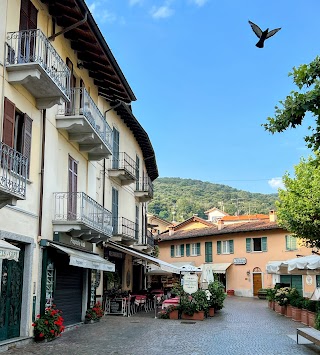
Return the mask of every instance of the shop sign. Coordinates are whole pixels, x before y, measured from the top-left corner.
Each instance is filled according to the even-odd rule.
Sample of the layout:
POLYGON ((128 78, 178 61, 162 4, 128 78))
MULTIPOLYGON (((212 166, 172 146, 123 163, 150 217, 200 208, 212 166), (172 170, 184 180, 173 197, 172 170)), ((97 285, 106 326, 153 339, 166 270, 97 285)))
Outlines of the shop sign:
POLYGON ((4 249, 0 249, 0 259, 5 259, 18 261, 19 257, 19 250, 12 250, 4 249))
POLYGON ((122 259, 124 258, 124 254, 121 252, 115 251, 113 250, 105 249, 105 258, 113 258, 122 259))
POLYGON ((110 299, 109 302, 110 302, 108 306, 109 306, 108 313, 113 314, 123 314, 124 312, 123 305, 123 300, 121 299, 110 299))
POLYGON ((247 261, 247 259, 245 258, 234 258, 233 260, 233 264, 236 265, 246 265, 247 261))
POLYGON ((185 274, 183 278, 183 290, 187 293, 191 294, 197 291, 198 289, 198 276, 195 274, 185 274))
POLYGON ((53 240, 64 244, 78 249, 81 249, 89 251, 93 251, 93 247, 92 243, 87 242, 76 237, 69 236, 58 232, 55 232, 54 235, 53 240))

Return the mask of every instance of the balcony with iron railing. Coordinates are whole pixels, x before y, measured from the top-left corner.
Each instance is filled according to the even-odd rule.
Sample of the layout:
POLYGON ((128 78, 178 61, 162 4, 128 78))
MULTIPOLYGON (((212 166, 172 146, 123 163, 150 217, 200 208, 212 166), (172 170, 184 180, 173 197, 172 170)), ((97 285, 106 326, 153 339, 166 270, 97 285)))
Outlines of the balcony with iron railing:
POLYGON ((69 232, 72 236, 79 237, 84 240, 95 243, 107 240, 112 236, 112 215, 110 211, 106 209, 86 194, 82 192, 58 192, 54 194, 54 209, 53 226, 54 232, 69 232))
POLYGON ((141 202, 147 202, 153 199, 153 184, 150 178, 148 177, 143 177, 145 178, 141 178, 137 181, 136 181, 134 193, 136 198, 141 202))
POLYGON ((126 244, 132 244, 135 242, 136 230, 136 223, 123 217, 115 217, 117 218, 113 218, 113 229, 112 236, 111 240, 117 242, 123 242, 126 244))
POLYGON ((27 175, 29 167, 28 158, 24 156, 16 150, 1 142, 0 143, 0 208, 1 208, 8 204, 11 205, 15 205, 17 200, 22 200, 26 198, 26 193, 27 175))
POLYGON ((60 108, 56 117, 56 124, 58 129, 67 130, 70 141, 79 143, 79 151, 88 152, 88 160, 100 160, 104 158, 108 158, 112 153, 112 130, 97 106, 85 88, 72 88, 70 91, 70 103, 65 103, 65 105, 60 108))
POLYGON ((137 239, 136 243, 133 245, 132 245, 135 249, 149 253, 150 252, 154 249, 154 239, 152 234, 151 231, 147 230, 146 231, 142 233, 141 237, 137 239))
POLYGON ((127 185, 133 183, 136 179, 136 163, 128 154, 124 152, 120 152, 117 157, 115 153, 110 160, 110 166, 108 170, 109 176, 110 178, 115 179, 121 183, 121 185, 127 185))
POLYGON ((56 104, 60 104, 64 101, 69 101, 70 75, 70 70, 43 32, 39 29, 27 30, 7 33, 6 69, 8 73, 8 82, 15 84, 22 84, 36 99, 36 105, 38 109, 46 109, 51 107, 56 104))

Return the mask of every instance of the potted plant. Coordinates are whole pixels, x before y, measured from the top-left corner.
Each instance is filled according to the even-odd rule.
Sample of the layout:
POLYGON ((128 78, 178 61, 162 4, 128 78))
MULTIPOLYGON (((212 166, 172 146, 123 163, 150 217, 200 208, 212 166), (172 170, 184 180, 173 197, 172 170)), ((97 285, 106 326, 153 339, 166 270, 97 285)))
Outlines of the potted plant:
POLYGON ((275 297, 276 307, 276 311, 282 315, 285 315, 286 311, 286 307, 289 302, 289 297, 288 299, 291 290, 292 289, 288 287, 284 287, 276 290, 275 297))
POLYGON ((302 296, 298 296, 300 297, 295 298, 291 301, 292 311, 292 320, 295 321, 301 321, 301 315, 302 303, 304 299, 302 296))
POLYGON ((315 327, 315 323, 316 313, 318 305, 318 301, 313 300, 309 300, 308 307, 308 324, 309 326, 314 328, 315 327))
POLYGON ((208 290, 210 293, 210 297, 208 302, 209 306, 209 315, 217 311, 223 308, 226 295, 224 291, 224 286, 221 282, 217 281, 208 284, 208 290), (210 311, 213 307, 214 311, 210 311))
POLYGON ((169 319, 175 320, 179 319, 179 306, 171 305, 166 308, 166 311, 169 316, 169 319))
POLYGON ((267 292, 266 299, 268 300, 268 304, 269 308, 275 310, 275 297, 276 289, 274 288, 270 288, 265 291, 267 291, 266 294, 267 292))
POLYGON ((180 304, 182 313, 182 319, 184 319, 203 320, 205 315, 207 315, 209 306, 208 304, 207 295, 205 291, 203 290, 198 290, 189 297, 188 295, 182 296, 181 295, 181 300, 180 304))
POLYGON ((87 309, 85 317, 85 322, 86 324, 90 323, 94 323, 100 321, 101 317, 104 315, 104 311, 103 310, 100 302, 98 302, 91 308, 87 309))
POLYGON ((36 341, 50 341, 61 335, 65 328, 63 324, 64 320, 61 315, 62 313, 60 310, 56 309, 55 305, 52 306, 45 309, 44 315, 37 315, 37 319, 35 321, 32 325, 34 328, 34 335, 36 341))
POLYGON ((308 309, 310 301, 309 299, 305 298, 304 298, 302 302, 301 315, 301 323, 305 325, 308 325, 308 309))
POLYGON ((258 298, 261 299, 266 299, 267 297, 267 289, 264 289, 262 288, 258 290, 258 298))
POLYGON ((295 299, 300 297, 299 293, 295 288, 291 288, 288 297, 288 302, 286 310, 286 312, 285 316, 291 318, 292 318, 292 301, 295 299))

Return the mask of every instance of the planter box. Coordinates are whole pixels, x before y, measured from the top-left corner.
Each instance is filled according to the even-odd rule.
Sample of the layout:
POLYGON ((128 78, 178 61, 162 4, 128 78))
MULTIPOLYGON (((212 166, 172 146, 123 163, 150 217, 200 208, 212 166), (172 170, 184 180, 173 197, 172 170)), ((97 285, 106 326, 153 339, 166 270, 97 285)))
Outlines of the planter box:
POLYGON ((291 305, 287 305, 286 309, 286 313, 285 316, 289 318, 292 318, 292 307, 291 305))
POLYGON ((281 315, 285 315, 286 313, 286 306, 280 306, 280 313, 281 315))
POLYGON ((313 327, 313 328, 315 327, 315 323, 316 313, 314 312, 308 311, 308 323, 309 327, 313 327))
POLYGON ((203 321, 204 319, 204 311, 198 311, 200 312, 195 312, 192 316, 186 315, 188 314, 182 313, 182 314, 181 318, 187 320, 196 320, 203 321))
POLYGON ((300 322, 301 320, 301 309, 294 307, 292 307, 292 319, 293 321, 297 321, 300 322))
POLYGON ((280 307, 279 303, 275 302, 275 310, 277 313, 281 313, 281 305, 280 307))
POLYGON ((267 291, 265 290, 261 291, 258 291, 258 298, 261 299, 266 299, 267 295, 267 291))
POLYGON ((227 290, 227 295, 230 296, 234 296, 235 292, 234 290, 227 290))
POLYGON ((176 320, 178 320, 178 315, 179 317, 178 310, 174 310, 170 312, 169 315, 169 319, 176 320))
POLYGON ((212 317, 213 317, 215 312, 214 308, 209 308, 209 316, 212 317))
POLYGON ((301 312, 301 323, 305 325, 308 325, 308 313, 307 309, 302 309, 301 312))

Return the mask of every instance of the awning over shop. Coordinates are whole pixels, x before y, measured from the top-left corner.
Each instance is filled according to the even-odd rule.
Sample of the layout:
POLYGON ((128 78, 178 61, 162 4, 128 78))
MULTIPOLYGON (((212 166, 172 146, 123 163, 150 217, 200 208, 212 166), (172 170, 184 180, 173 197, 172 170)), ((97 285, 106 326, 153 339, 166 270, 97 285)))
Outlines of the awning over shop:
POLYGON ((208 273, 209 270, 212 271, 213 275, 215 273, 221 274, 225 274, 227 269, 231 266, 231 263, 214 263, 210 264, 203 264, 200 266, 202 269, 206 269, 208 273))
POLYGON ((319 273, 320 269, 320 255, 310 255, 308 256, 295 258, 284 261, 278 261, 270 262, 266 265, 266 269, 268 273, 273 274, 293 274, 300 275, 315 274, 319 273))
POLYGON ((102 270, 104 271, 115 272, 115 265, 109 261, 108 261, 96 254, 92 254, 59 245, 53 243, 49 243, 49 245, 69 255, 70 259, 69 264, 75 266, 84 268, 102 270))
POLYGON ((5 240, 0 240, 0 259, 5 259, 18 261, 19 257, 20 248, 17 247, 8 242, 4 241, 5 240))
POLYGON ((160 266, 153 264, 148 264, 147 269, 147 270, 146 274, 149 275, 172 275, 172 273, 167 271, 162 270, 160 266))
POLYGON ((154 257, 151 256, 134 250, 112 242, 108 242, 104 244, 110 247, 119 251, 121 251, 134 257, 142 259, 158 266, 164 271, 168 272, 173 273, 179 274, 179 268, 178 268, 171 264, 154 257))

